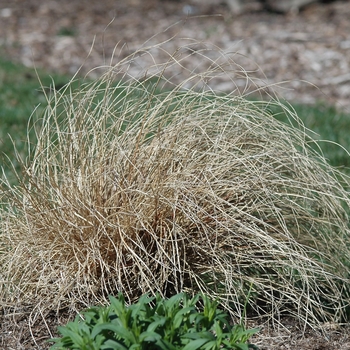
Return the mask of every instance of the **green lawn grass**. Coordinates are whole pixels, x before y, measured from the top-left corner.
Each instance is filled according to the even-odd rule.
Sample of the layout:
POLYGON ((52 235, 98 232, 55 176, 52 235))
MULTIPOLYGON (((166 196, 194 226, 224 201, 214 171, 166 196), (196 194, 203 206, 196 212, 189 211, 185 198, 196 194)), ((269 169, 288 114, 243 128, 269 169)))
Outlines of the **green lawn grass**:
POLYGON ((2 166, 7 174, 12 178, 9 169, 11 161, 18 171, 19 165, 14 155, 14 144, 23 160, 26 156, 28 151, 27 142, 28 140, 27 135, 29 129, 29 139, 33 140, 34 132, 32 127, 35 120, 39 119, 47 103, 45 94, 49 94, 54 85, 57 90, 68 82, 69 78, 65 76, 56 74, 51 75, 41 70, 37 72, 33 69, 11 62, 0 57, 0 167, 2 166))
MULTIPOLYGON (((9 166, 9 159, 18 170, 19 166, 14 157, 14 143, 22 158, 26 158, 27 150, 27 131, 40 116, 47 103, 42 86, 46 87, 44 92, 49 93, 54 83, 57 90, 70 81, 69 77, 57 74, 50 74, 41 70, 37 71, 8 61, 0 57, 0 166, 4 167, 6 173, 10 175, 9 166)), ((321 104, 310 106, 293 104, 293 107, 313 138, 319 140, 321 151, 330 164, 340 168, 346 173, 350 175, 350 158, 347 152, 350 148, 350 115, 339 111, 334 107, 321 104)), ((272 110, 278 119, 287 122, 285 114, 272 110)), ((30 140, 33 135, 33 129, 29 135, 30 140)))
MULTIPOLYGON (((330 164, 343 170, 345 173, 350 174, 350 157, 348 153, 350 149, 350 133, 348 132, 350 125, 350 113, 341 112, 333 106, 320 103, 314 106, 303 105, 297 104, 293 104, 296 113, 304 124, 305 128, 309 129, 308 134, 314 139, 318 141, 318 146, 314 145, 315 148, 321 147, 321 151, 330 164)), ((286 122, 285 115, 276 115, 276 118, 286 122)))

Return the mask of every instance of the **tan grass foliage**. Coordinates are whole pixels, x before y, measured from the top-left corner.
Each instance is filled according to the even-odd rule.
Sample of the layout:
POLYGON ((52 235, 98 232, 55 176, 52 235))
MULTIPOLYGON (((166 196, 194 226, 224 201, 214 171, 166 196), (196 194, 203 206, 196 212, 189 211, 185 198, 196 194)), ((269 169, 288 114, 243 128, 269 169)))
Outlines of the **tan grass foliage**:
MULTIPOLYGON (((2 305, 17 306, 28 305, 36 312, 67 307, 75 309, 105 301, 108 294, 124 293, 131 302, 142 293, 159 292, 167 296, 184 290, 193 293, 200 290, 218 297, 234 315, 240 317, 248 290, 253 290, 249 301, 253 310, 277 318, 286 311, 311 324, 326 320, 341 320, 348 296, 349 229, 348 224, 349 195, 338 180, 345 179, 309 148, 310 140, 304 131, 279 122, 269 112, 272 106, 296 120, 295 113, 275 99, 265 102, 251 102, 236 90, 230 95, 215 94, 206 84, 225 71, 233 77, 232 62, 225 69, 222 56, 216 61, 208 59, 208 71, 190 74, 188 80, 168 90, 167 72, 182 64, 175 54, 162 67, 154 64, 142 80, 129 77, 127 69, 142 52, 150 53, 153 48, 138 53, 110 68, 97 81, 83 85, 75 92, 69 90, 69 86, 51 96, 37 135, 37 142, 28 161, 23 161, 23 174, 18 174, 21 184, 15 187, 3 179, 1 198, 6 205, 1 208, 0 300, 2 305)), ((242 69, 240 77, 246 74, 242 69)))

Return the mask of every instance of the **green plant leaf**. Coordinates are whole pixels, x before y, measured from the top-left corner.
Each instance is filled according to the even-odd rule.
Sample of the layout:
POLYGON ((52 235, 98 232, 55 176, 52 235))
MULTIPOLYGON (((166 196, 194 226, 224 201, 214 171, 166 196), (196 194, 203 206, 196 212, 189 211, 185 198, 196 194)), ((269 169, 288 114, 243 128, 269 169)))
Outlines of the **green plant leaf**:
POLYGON ((236 344, 234 345, 236 349, 243 350, 249 350, 248 344, 238 343, 240 344, 236 344))
POLYGON ((188 343, 183 349, 184 350, 198 350, 198 349, 209 341, 208 339, 197 339, 188 343))
POLYGON ((105 341, 105 343, 101 346, 101 350, 128 350, 128 348, 120 343, 114 340, 108 339, 110 340, 105 341))
POLYGON ((113 333, 117 334, 117 333, 122 327, 118 325, 110 323, 102 323, 104 324, 99 324, 93 327, 93 329, 91 333, 91 337, 94 338, 100 333, 106 330, 112 331, 113 333))
POLYGON ((162 350, 179 350, 181 349, 177 347, 166 340, 165 339, 161 339, 157 341, 156 344, 157 347, 162 350))
POLYGON ((115 332, 117 336, 122 338, 131 344, 133 344, 137 342, 137 341, 132 331, 128 329, 121 326, 116 326, 115 331, 115 332))
POLYGON ((74 345, 69 337, 65 337, 63 338, 54 338, 49 341, 51 342, 55 342, 55 344, 50 347, 50 350, 66 348, 69 348, 73 346, 74 345))
POLYGON ((126 308, 125 306, 125 302, 124 297, 120 294, 118 297, 118 299, 112 296, 109 296, 110 302, 111 302, 111 306, 113 309, 116 315, 119 317, 124 314, 126 308))
POLYGON ((155 332, 151 332, 147 331, 142 333, 141 334, 139 338, 140 342, 155 342, 161 339, 161 335, 155 332))
POLYGON ((252 329, 247 329, 244 331, 246 335, 250 336, 249 337, 259 332, 261 330, 258 328, 254 328, 252 329))
POLYGON ((96 336, 94 340, 93 338, 94 345, 95 344, 97 349, 100 349, 103 344, 105 343, 105 342, 106 337, 101 334, 100 334, 96 336))
POLYGON ((184 338, 193 339, 200 339, 215 340, 215 337, 213 333, 209 331, 206 331, 202 330, 204 331, 193 333, 188 333, 183 335, 184 338))
POLYGON ((164 305, 167 311, 172 311, 175 309, 176 311, 179 307, 181 301, 185 298, 185 294, 183 293, 179 293, 173 296, 169 299, 164 302, 164 305))
POLYGON ((165 324, 167 319, 164 317, 160 317, 148 325, 147 330, 147 331, 152 332, 153 332, 159 327, 163 327, 165 324))
POLYGON ((78 347, 82 347, 84 344, 83 338, 76 332, 70 329, 62 327, 59 327, 59 332, 66 337, 69 337, 74 345, 74 346, 78 347))
POLYGON ((178 311, 175 315, 172 321, 174 329, 175 328, 179 328, 184 321, 185 319, 186 314, 190 314, 191 312, 195 311, 195 308, 192 306, 188 306, 190 307, 187 307, 178 311))

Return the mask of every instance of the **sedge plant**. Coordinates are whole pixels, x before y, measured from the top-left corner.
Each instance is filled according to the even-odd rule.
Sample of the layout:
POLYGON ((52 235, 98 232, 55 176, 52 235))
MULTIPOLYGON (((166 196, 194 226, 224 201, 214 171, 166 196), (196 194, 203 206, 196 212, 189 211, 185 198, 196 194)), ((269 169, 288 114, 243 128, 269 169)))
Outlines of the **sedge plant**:
POLYGON ((143 293, 168 297, 183 292, 193 295, 200 292, 218 299, 233 317, 241 317, 248 291, 252 289, 247 307, 251 313, 277 319, 284 314, 292 315, 302 322, 315 325, 325 321, 340 321, 348 318, 349 290, 349 212, 350 198, 343 185, 348 182, 347 177, 329 165, 323 156, 309 146, 315 143, 304 129, 294 110, 271 95, 268 102, 253 102, 236 89, 236 79, 247 78, 246 84, 259 89, 231 59, 223 55, 214 61, 209 52, 179 50, 163 64, 153 63, 137 78, 131 73, 137 59, 152 55, 153 47, 138 52, 106 69, 99 79, 74 90, 68 85, 49 96, 44 115, 35 123, 36 141, 26 158, 17 157, 23 169, 15 174, 20 184, 12 185, 4 175, 1 181, 0 234, 0 299, 8 313, 30 306, 33 317, 64 308, 76 312, 91 305, 108 302, 108 296, 122 293, 128 303, 135 302, 143 293), (172 85, 171 74, 178 69, 185 69, 178 52, 208 61, 208 70, 200 72, 189 70, 189 79, 172 85), (215 93, 209 83, 224 74, 232 78, 233 93, 226 95, 215 93), (271 113, 273 104, 298 126, 279 122, 271 113))

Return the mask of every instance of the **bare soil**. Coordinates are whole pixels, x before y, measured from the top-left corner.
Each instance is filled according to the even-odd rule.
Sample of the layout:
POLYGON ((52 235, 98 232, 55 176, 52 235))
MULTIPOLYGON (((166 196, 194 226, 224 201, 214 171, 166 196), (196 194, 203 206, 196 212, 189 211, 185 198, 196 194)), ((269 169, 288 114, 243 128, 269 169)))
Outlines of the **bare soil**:
MULTIPOLYGON (((83 0, 0 0, 0 51, 3 56, 26 65, 41 67, 50 71, 73 75, 83 63, 82 74, 100 65, 108 64, 114 52, 114 61, 119 60, 143 46, 153 45, 169 40, 166 44, 167 51, 171 53, 179 46, 192 39, 202 42, 210 42, 226 52, 235 52, 239 63, 247 70, 256 70, 258 66, 264 74, 259 76, 269 84, 283 83, 278 93, 289 101, 306 103, 327 102, 350 113, 350 1, 342 1, 310 5, 298 13, 282 15, 262 11, 258 4, 253 3, 249 11, 239 16, 232 16, 225 5, 212 1, 190 1, 130 0, 126 1, 106 0, 93 1, 83 0), (195 18, 187 17, 188 12, 195 18)), ((314 330, 300 326, 296 320, 282 319, 280 325, 273 327, 255 321, 254 326, 261 326, 262 330, 252 341, 262 349, 336 349, 341 350, 350 349, 350 325, 326 324, 322 329, 314 330)), ((63 324, 73 316, 64 311, 40 316, 32 324, 30 312, 7 309, 3 305, 0 309, 0 342, 1 349, 48 349, 46 340, 54 335, 57 324, 63 324)), ((229 92, 233 86, 222 80, 215 88, 229 92)), ((180 71, 175 79, 183 79, 180 71)))

